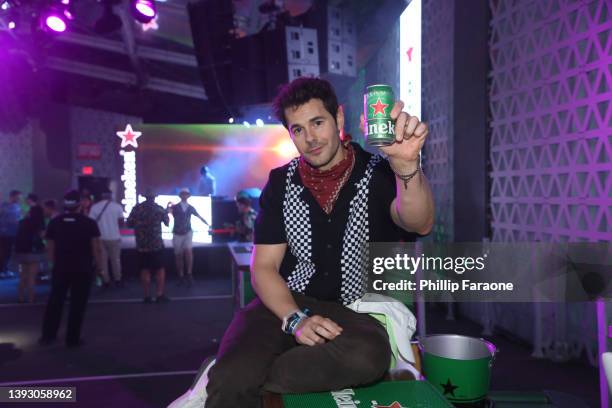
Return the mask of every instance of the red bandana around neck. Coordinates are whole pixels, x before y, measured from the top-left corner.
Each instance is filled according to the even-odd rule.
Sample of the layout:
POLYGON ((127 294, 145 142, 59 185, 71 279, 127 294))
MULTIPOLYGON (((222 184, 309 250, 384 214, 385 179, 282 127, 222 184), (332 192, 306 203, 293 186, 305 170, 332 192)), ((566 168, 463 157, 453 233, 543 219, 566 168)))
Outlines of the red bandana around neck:
POLYGON ((340 147, 346 149, 346 155, 340 162, 330 169, 322 171, 312 167, 301 157, 298 165, 298 171, 305 187, 307 187, 326 214, 330 214, 338 197, 340 191, 348 179, 354 166, 355 160, 355 153, 353 148, 349 142, 340 147))

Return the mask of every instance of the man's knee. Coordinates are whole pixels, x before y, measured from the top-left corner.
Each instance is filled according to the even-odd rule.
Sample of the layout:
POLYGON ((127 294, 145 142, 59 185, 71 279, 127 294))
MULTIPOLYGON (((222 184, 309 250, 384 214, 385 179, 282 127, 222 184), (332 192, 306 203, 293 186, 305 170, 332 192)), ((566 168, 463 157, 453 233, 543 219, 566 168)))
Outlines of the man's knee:
POLYGON ((253 369, 246 368, 245 361, 237 358, 222 358, 212 367, 209 373, 209 379, 207 387, 207 391, 210 398, 222 400, 232 399, 251 398, 260 394, 260 390, 266 374, 253 369))
POLYGON ((388 370, 390 365, 391 353, 388 337, 384 331, 374 331, 365 336, 361 336, 349 342, 349 347, 345 348, 349 351, 345 357, 345 368, 353 373, 354 378, 361 379, 360 381, 364 383, 374 381, 382 377, 388 370))
POLYGON ((364 379, 364 382, 374 381, 384 376, 384 374, 388 371, 390 364, 391 352, 387 341, 386 347, 377 348, 370 351, 357 352, 351 362, 351 369, 356 372, 356 376, 364 379))

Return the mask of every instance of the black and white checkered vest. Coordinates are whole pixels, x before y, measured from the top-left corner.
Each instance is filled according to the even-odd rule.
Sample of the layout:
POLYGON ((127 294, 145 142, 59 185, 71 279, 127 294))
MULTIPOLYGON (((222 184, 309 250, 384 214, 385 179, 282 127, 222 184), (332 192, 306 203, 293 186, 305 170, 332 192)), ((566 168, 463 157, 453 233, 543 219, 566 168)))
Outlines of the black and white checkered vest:
MULTIPOLYGON (((363 176, 356 184, 357 192, 350 202, 348 221, 344 232, 341 256, 341 300, 344 305, 348 305, 362 296, 366 287, 369 232, 368 211, 368 203, 369 185, 375 166, 383 158, 379 155, 373 155, 369 161, 363 176)), ((297 261, 296 267, 288 277, 287 282, 289 289, 300 293, 304 292, 316 270, 312 255, 312 230, 309 204, 302 200, 300 195, 305 187, 295 184, 292 180, 298 165, 299 157, 290 162, 286 177, 286 186, 283 204, 283 213, 288 245, 289 249, 297 261)))

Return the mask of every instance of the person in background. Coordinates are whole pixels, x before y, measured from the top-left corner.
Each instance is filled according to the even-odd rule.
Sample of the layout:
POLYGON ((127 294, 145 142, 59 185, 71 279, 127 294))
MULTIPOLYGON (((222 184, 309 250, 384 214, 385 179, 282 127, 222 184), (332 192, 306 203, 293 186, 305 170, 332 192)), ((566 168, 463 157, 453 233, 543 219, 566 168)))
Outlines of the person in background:
POLYGON ((90 211, 93 204, 93 199, 91 194, 88 189, 84 189, 81 193, 80 206, 80 213, 84 215, 88 216, 90 211))
POLYGON ((45 223, 47 226, 51 219, 52 219, 56 216, 60 214, 59 213, 57 209, 57 201, 53 199, 48 199, 43 202, 43 208, 45 219, 45 223))
POLYGON ((32 208, 36 206, 39 206, 39 199, 38 195, 34 193, 31 193, 26 196, 26 203, 28 207, 28 211, 32 208))
POLYGON ((193 277, 192 273, 193 269, 193 231, 191 225, 191 217, 194 216, 198 218, 207 225, 209 225, 207 221, 201 216, 193 206, 188 203, 188 199, 190 196, 190 189, 184 188, 179 191, 181 202, 168 208, 174 219, 173 232, 173 244, 176 262, 177 271, 179 276, 179 284, 184 284, 186 274, 186 282, 189 287, 193 284, 193 277))
POLYGON ((108 268, 109 259, 111 264, 114 283, 116 287, 122 287, 121 258, 121 237, 119 228, 122 226, 124 219, 123 208, 117 203, 112 200, 112 194, 110 190, 106 189, 101 193, 101 200, 92 206, 88 216, 96 221, 101 233, 102 264, 100 268, 103 282, 104 288, 110 287, 110 278, 108 268))
POLYGON ((255 221, 258 213, 252 208, 251 198, 244 195, 238 195, 235 200, 238 209, 239 217, 235 226, 235 235, 238 241, 243 242, 253 242, 253 233, 255 221))
POLYGON ((165 272, 163 256, 164 246, 162 236, 161 223, 167 226, 169 225, 169 217, 167 211, 162 207, 155 203, 155 194, 152 189, 147 189, 144 194, 146 201, 138 204, 133 208, 128 218, 127 224, 135 230, 136 245, 141 273, 141 279, 144 291, 143 303, 151 303, 152 299, 150 293, 151 273, 155 272, 157 287, 157 292, 156 303, 162 303, 171 300, 164 294, 165 284, 165 272))
POLYGON ((61 321, 62 311, 68 290, 70 292, 70 307, 65 342, 66 346, 70 348, 79 347, 83 344, 81 337, 81 329, 94 275, 94 258, 98 269, 101 265, 100 242, 100 232, 97 225, 94 221, 80 213, 81 196, 77 190, 71 190, 64 195, 64 213, 52 219, 48 226, 46 234, 48 256, 53 265, 51 289, 43 320, 42 333, 39 344, 45 346, 55 342, 61 321))
MULTIPOLYGON (((45 229, 49 225, 50 221, 54 218, 59 214, 57 202, 55 199, 46 199, 42 205, 43 209, 45 218, 45 229)), ((42 267, 40 279, 46 281, 50 279, 51 272, 52 268, 52 264, 47 258, 47 261, 42 263, 42 267)))
POLYGON ((39 271, 40 263, 45 261, 43 236, 45 227, 43 207, 36 205, 32 205, 26 217, 19 222, 15 243, 15 256, 19 266, 19 274, 20 278, 18 288, 18 296, 20 304, 25 301, 25 291, 27 290, 29 303, 34 303, 36 279, 39 271))
POLYGON ((21 192, 17 190, 12 190, 9 194, 8 201, 2 203, 0 207, 0 278, 6 278, 14 275, 8 270, 8 266, 13 249, 17 232, 19 220, 21 219, 22 215, 20 204, 21 204, 21 192))
POLYGON ((201 174, 199 182, 197 191, 198 195, 203 196, 214 196, 216 193, 216 181, 214 177, 207 166, 202 166, 200 170, 200 174, 201 174))

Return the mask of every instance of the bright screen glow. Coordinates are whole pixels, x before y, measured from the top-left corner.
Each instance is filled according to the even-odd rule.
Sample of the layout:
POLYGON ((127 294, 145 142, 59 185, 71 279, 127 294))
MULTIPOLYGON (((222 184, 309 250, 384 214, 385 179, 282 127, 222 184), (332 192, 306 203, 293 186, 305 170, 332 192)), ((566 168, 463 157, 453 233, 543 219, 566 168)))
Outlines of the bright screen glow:
MULTIPOLYGON (((212 225, 212 201, 210 196, 192 196, 187 200, 207 222, 212 225)), ((194 232, 193 237, 193 243, 212 243, 212 238, 209 231, 209 228, 196 217, 192 217, 191 221, 191 225, 194 232)), ((177 204, 180 202, 180 198, 176 195, 160 195, 156 197, 155 202, 164 208, 167 208, 168 204, 177 204)), ((170 213, 170 223, 168 227, 162 224, 162 236, 164 240, 172 240, 172 230, 174 221, 172 216, 170 213)), ((139 203, 145 201, 145 199, 141 194, 138 198, 139 203)))

